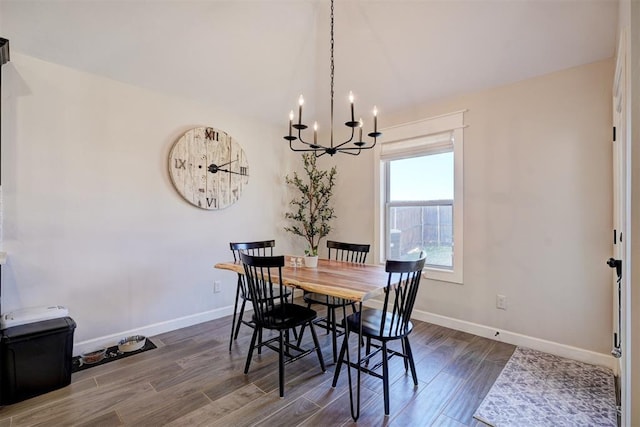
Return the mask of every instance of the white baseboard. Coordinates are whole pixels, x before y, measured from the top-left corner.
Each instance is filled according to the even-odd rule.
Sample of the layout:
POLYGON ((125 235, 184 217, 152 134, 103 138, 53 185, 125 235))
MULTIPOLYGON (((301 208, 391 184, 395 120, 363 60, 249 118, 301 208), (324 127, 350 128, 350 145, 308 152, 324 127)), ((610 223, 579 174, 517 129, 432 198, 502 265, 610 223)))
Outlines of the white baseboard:
MULTIPOLYGON (((420 310, 414 309, 413 318, 423 321, 514 345, 533 349, 583 362, 606 367, 617 373, 617 359, 610 355, 595 352, 517 333, 436 314, 420 310)), ((124 337, 132 335, 143 335, 149 337, 233 314, 233 305, 213 310, 166 321, 85 341, 79 342, 74 344, 73 354, 76 355, 102 347, 107 347, 116 345, 118 341, 124 337)), ((381 309, 382 303, 375 300, 368 300, 365 305, 381 309)))
MULTIPOLYGON (((617 360, 612 355, 599 353, 579 348, 513 332, 444 316, 420 310, 414 309, 412 317, 419 320, 480 336, 494 340, 514 345, 528 348, 587 363, 605 367, 610 369, 615 373, 617 370, 617 360)), ((382 302, 371 300, 365 304, 377 308, 381 308, 382 302)))
POLYGON ((233 305, 182 317, 129 330, 80 342, 74 344, 73 354, 78 355, 84 352, 91 351, 103 347, 108 347, 116 345, 122 338, 133 335, 143 335, 149 337, 212 320, 229 315, 233 313, 233 305))

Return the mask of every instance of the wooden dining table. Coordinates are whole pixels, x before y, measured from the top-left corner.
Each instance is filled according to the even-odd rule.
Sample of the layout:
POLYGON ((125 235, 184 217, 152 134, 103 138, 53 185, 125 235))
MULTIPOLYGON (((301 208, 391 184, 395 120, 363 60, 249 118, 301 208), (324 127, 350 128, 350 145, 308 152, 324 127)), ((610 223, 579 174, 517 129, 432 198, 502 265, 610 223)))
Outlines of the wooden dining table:
MULTIPOLYGON (((333 260, 319 259, 317 267, 312 268, 291 266, 290 257, 286 257, 286 262, 282 270, 282 279, 283 285, 307 291, 350 300, 359 305, 358 309, 361 310, 363 301, 382 293, 387 283, 388 275, 383 265, 362 264, 333 260)), ((346 354, 347 359, 348 379, 350 394, 351 414, 355 422, 360 417, 360 385, 361 371, 357 368, 354 400, 354 386, 352 381, 349 345, 346 354)), ((244 275, 244 268, 241 262, 228 261, 215 264, 215 268, 232 271, 244 275)), ((358 346, 357 366, 360 366, 361 358, 361 346, 358 346)), ((358 333, 358 342, 362 341, 362 326, 360 323, 358 333)), ((348 329, 344 335, 348 337, 348 329)), ((345 328, 349 328, 346 321, 345 328)))

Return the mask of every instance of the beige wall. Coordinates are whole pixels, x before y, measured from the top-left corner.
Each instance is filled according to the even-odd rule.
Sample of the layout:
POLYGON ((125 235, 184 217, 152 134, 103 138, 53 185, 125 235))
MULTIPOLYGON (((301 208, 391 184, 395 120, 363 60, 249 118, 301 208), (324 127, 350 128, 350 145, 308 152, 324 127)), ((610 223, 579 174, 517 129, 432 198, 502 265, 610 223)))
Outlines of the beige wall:
MULTIPOLYGON (((228 258, 228 240, 276 238, 281 251, 298 250, 302 242, 282 233, 282 213, 288 199, 281 176, 297 164, 296 156, 283 149, 274 150, 270 141, 281 141, 279 131, 225 113, 224 108, 206 108, 13 53, 12 62, 3 68, 3 131, 4 248, 9 252, 9 264, 3 269, 4 309, 53 303, 67 305, 78 324, 76 342, 205 313, 228 311, 233 297, 233 275, 211 269, 213 261, 228 258), (166 158, 172 143, 189 127, 211 125, 227 131, 242 143, 254 171, 247 191, 236 205, 219 212, 203 211, 186 204, 172 188, 166 170, 166 158), (212 294, 212 280, 223 280, 223 293, 212 294)), ((417 309, 606 354, 610 346, 611 320, 610 272, 603 263, 610 254, 611 202, 610 105, 613 61, 604 61, 415 109, 383 120, 386 126, 468 108, 465 140, 465 285, 425 281, 417 309), (495 310, 496 292, 508 296, 508 311, 495 310)), ((339 169, 335 229, 330 238, 359 242, 374 241, 373 201, 375 192, 373 152, 358 156, 320 159, 322 168, 336 163, 339 169)))
POLYGON ((281 188, 283 171, 289 168, 290 155, 272 141, 281 141, 280 131, 226 113, 224 107, 208 108, 21 55, 13 50, 10 63, 3 67, 2 179, 4 198, 4 248, 9 254, 8 264, 3 267, 3 312, 22 307, 57 304, 66 305, 77 324, 76 343, 151 325, 180 326, 176 320, 193 321, 229 313, 235 293, 234 274, 213 269, 214 262, 231 258, 227 243, 232 240, 277 238, 279 250, 286 250, 288 241, 280 230, 281 206, 272 202, 272 190, 281 188), (222 211, 205 211, 187 204, 174 189, 167 173, 167 156, 172 145, 189 127, 212 126, 227 131, 241 143, 248 157, 252 173, 249 184, 239 202, 222 211), (222 280, 222 293, 213 294, 213 280, 222 280))
MULTIPOLYGON (((612 196, 611 149, 611 95, 613 60, 607 60, 430 105, 422 106, 392 117, 383 117, 384 125, 393 125, 464 109, 467 128, 464 135, 464 285, 425 281, 415 309, 604 354, 610 351, 612 326, 611 273, 605 262, 611 254, 612 196), (507 296, 508 308, 505 312, 494 307, 497 293, 507 296)), ((375 187, 373 180, 373 156, 369 153, 363 158, 337 159, 342 186, 337 203, 338 223, 335 238, 374 242, 374 223, 372 201, 375 187)))

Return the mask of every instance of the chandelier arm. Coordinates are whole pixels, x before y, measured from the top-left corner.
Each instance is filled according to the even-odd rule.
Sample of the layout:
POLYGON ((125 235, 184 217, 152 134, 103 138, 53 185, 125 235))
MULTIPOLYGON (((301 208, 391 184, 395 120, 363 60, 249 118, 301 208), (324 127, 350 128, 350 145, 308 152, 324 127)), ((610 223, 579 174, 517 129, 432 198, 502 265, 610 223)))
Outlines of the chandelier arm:
POLYGON ((327 147, 317 143, 311 143, 303 140, 302 137, 300 130, 298 140, 302 143, 306 145, 312 147, 313 150, 317 149, 326 149, 327 147), (313 148, 314 147, 319 147, 317 148, 313 148))
POLYGON ((353 150, 350 148, 346 149, 343 149, 337 150, 342 153, 351 155, 356 156, 360 154, 360 148, 358 148, 358 152, 354 153, 355 152, 347 151, 348 150, 353 150))
POLYGON ((339 149, 346 144, 347 144, 353 141, 355 135, 355 131, 354 128, 350 128, 352 133, 350 138, 342 143, 332 148, 339 149))
POLYGON ((308 148, 294 148, 292 143, 290 140, 290 149, 295 152, 315 152, 320 151, 320 149, 308 148))
POLYGON ((366 150, 371 149, 375 147, 377 142, 374 138, 374 141, 372 145, 368 146, 350 147, 344 147, 339 149, 339 151, 346 152, 349 150, 353 151, 358 150, 366 150))
POLYGON ((292 141, 290 141, 290 146, 292 150, 297 151, 311 151, 326 150, 329 148, 317 143, 311 143, 303 140, 301 131, 299 129, 298 134, 298 140, 303 144, 311 148, 299 149, 293 149, 292 145, 292 141))

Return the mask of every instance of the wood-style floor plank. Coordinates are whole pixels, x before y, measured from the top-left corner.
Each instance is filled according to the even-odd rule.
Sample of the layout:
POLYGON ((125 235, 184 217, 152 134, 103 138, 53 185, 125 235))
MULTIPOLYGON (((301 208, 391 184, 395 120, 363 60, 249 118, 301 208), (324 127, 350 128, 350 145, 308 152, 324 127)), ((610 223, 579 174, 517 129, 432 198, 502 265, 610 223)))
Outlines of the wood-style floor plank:
POLYGON ((459 377, 443 372, 441 372, 428 384, 420 388, 420 393, 393 419, 392 426, 402 426, 413 425, 428 426, 432 424, 439 416, 449 400, 464 381, 459 377))
POLYGON ((285 396, 281 399, 278 389, 270 392, 246 405, 241 409, 232 413, 225 417, 217 420, 212 420, 212 426, 251 426, 261 421, 286 406, 300 397, 311 388, 318 386, 323 383, 326 383, 327 375, 320 373, 312 373, 308 372, 290 380, 285 391, 285 396))
MULTIPOLYGON (((314 425, 331 426, 354 426, 350 411, 347 374, 344 365, 336 387, 331 387, 335 365, 332 361, 332 338, 321 329, 317 330, 327 370, 322 374, 315 353, 285 367, 285 398, 279 398, 277 353, 265 348, 260 355, 254 354, 249 374, 243 372, 252 329, 243 325, 230 351, 228 344, 232 316, 227 317, 151 337, 158 348, 73 374, 70 386, 0 409, 0 427, 52 425, 113 426, 247 426, 314 425)), ((391 415, 384 416, 382 380, 363 375, 360 425, 432 425, 454 427, 478 425, 471 416, 514 350, 514 346, 416 320, 410 339, 420 384, 415 388, 411 375, 405 371, 401 358, 390 361, 391 415)), ((353 334, 349 342, 350 353, 355 356, 359 346, 353 334)), ((307 330, 302 345, 311 345, 311 334, 307 330)), ((264 340, 273 335, 265 333, 264 340)))
POLYGON ((448 365, 444 370, 447 373, 464 378, 468 378, 478 366, 487 354, 491 346, 491 340, 481 337, 475 337, 469 341, 468 345, 464 347, 461 353, 456 356, 448 365))
POLYGON ((450 418, 443 414, 441 414, 435 421, 432 425, 434 427, 464 427, 468 425, 466 424, 461 423, 454 419, 450 418))
MULTIPOLYGON (((351 418, 351 412, 349 394, 349 389, 344 389, 342 395, 317 412, 312 416, 297 425, 304 426, 319 426, 323 425, 330 426, 338 426, 348 422, 351 418)), ((365 388, 361 388, 361 404, 364 406, 368 405, 369 401, 380 397, 375 393, 365 388)))
POLYGON ((193 426, 210 426, 213 420, 219 419, 229 414, 242 408, 249 403, 265 395, 264 392, 252 384, 250 384, 211 402, 211 403, 178 418, 167 425, 172 427, 193 426))
POLYGON ((454 419, 463 424, 470 424, 473 420, 473 414, 484 398, 502 370, 502 366, 494 362, 487 360, 483 360, 475 371, 469 377, 465 383, 459 388, 457 393, 449 402, 443 413, 450 418, 454 419))
POLYGON ((163 405, 154 405, 154 409, 150 412, 136 411, 119 411, 124 422, 128 425, 138 425, 161 426, 165 425, 175 420, 207 405, 212 402, 202 393, 198 392, 194 392, 174 399, 167 399, 163 400, 163 405))
POLYGON ((102 388, 92 389, 46 405, 16 416, 12 417, 12 425, 36 426, 69 425, 99 416, 111 411, 122 403, 131 400, 137 400, 140 396, 155 393, 149 383, 135 383, 124 388, 109 386, 102 388))
POLYGON ((116 411, 111 411, 104 414, 85 421, 74 426, 77 427, 105 427, 120 426, 124 425, 122 421, 117 414, 116 411))
POLYGON ((300 397, 271 416, 262 421, 258 422, 255 426, 284 426, 290 424, 292 420, 303 420, 309 418, 320 410, 322 408, 304 397, 300 397))
POLYGON ((62 401, 66 398, 78 395, 87 390, 94 389, 97 387, 95 378, 87 378, 81 381, 73 382, 69 386, 44 394, 34 397, 33 398, 0 408, 0 419, 9 419, 13 416, 23 414, 35 408, 45 406, 50 403, 54 403, 62 401))

